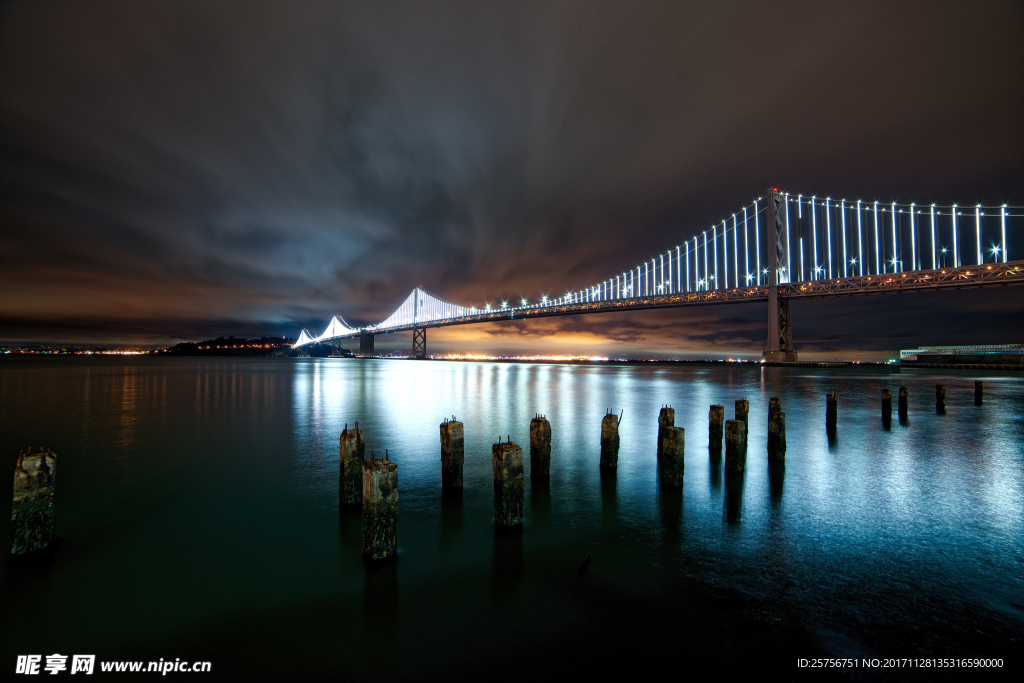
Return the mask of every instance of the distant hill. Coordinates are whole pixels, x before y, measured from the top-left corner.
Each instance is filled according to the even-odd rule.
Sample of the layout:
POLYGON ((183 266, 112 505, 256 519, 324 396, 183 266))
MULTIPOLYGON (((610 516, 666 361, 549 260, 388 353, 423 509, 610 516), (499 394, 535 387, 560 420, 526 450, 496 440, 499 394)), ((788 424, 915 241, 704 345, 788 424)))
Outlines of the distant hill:
POLYGON ((296 341, 292 338, 277 337, 243 338, 236 338, 230 335, 227 339, 222 337, 194 343, 181 343, 154 353, 162 354, 188 356, 274 356, 281 357, 298 355, 290 346, 296 341))

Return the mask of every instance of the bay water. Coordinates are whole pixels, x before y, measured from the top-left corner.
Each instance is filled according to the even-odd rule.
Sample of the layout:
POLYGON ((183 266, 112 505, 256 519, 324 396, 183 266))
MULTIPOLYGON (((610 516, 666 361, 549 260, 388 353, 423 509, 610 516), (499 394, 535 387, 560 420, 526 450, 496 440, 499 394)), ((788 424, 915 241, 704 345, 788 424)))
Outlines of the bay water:
MULTIPOLYGON (((12 666, 18 654, 96 654, 99 660, 209 660, 218 680, 300 673, 309 677, 432 679, 521 677, 539 669, 592 675, 666 665, 797 674, 799 657, 989 657, 1019 668, 1024 640, 1024 380, 1019 373, 848 368, 770 368, 755 364, 551 364, 338 359, 115 358, 91 356, 0 359, 0 449, 9 474, 20 449, 46 447, 57 453, 57 544, 49 552, 4 559, 3 666, 12 666), (338 509, 339 433, 358 422, 369 450, 399 464, 398 562, 380 566, 363 562, 360 512, 338 509), (527 466, 523 529, 503 534, 493 527, 491 443, 509 438, 523 447, 527 466), (750 400, 748 462, 743 476, 725 476, 720 456, 708 450, 708 406, 722 403, 730 420, 736 399, 750 400), (657 416, 669 404, 685 434, 685 480, 681 492, 660 487, 656 467, 657 416), (465 488, 460 498, 441 497, 439 423, 453 416, 465 424, 465 488), (537 413, 548 417, 553 432, 550 484, 529 481, 529 423, 537 413), (768 399, 780 397, 789 441, 784 467, 769 467, 766 454, 768 399), (598 466, 601 418, 610 410, 622 415, 618 472, 603 475, 598 466), (881 390, 909 387, 909 420, 881 420, 881 390), (831 440, 825 428, 825 395, 839 394, 838 430, 831 440), (934 384, 947 384, 946 413, 934 409, 934 384), (985 380, 985 404, 974 404, 974 379, 985 380)), ((894 672, 861 670, 859 675, 885 678, 894 672)))

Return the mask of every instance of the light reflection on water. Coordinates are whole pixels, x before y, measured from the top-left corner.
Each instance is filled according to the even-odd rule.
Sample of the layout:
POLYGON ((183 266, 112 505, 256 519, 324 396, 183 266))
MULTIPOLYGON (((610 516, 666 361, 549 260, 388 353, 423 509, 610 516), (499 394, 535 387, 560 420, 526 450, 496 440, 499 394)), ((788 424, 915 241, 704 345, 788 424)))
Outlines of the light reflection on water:
MULTIPOLYGON (((750 581, 783 544, 799 554, 803 572, 839 570, 841 558, 855 557, 870 562, 878 555, 900 561, 939 562, 972 548, 984 553, 972 563, 988 567, 985 577, 963 572, 951 562, 926 581, 1012 595, 1018 591, 1012 542, 1021 538, 1021 421, 1013 406, 1020 397, 1020 382, 988 380, 988 401, 982 409, 974 406, 970 379, 950 379, 947 415, 935 415, 932 376, 848 372, 814 373, 776 369, 689 368, 390 362, 352 364, 313 361, 296 370, 295 425, 309 425, 312 433, 334 435, 360 415, 368 443, 400 463, 404 517, 436 514, 439 483, 437 424, 451 414, 466 423, 466 496, 487 499, 490 479, 490 443, 507 435, 526 448, 529 422, 535 412, 547 415, 553 426, 552 479, 549 492, 553 518, 564 523, 569 516, 633 527, 653 543, 664 542, 654 461, 657 411, 664 402, 676 407, 676 424, 686 429, 687 458, 678 552, 694 557, 720 579, 750 581), (725 403, 729 418, 736 398, 749 398, 751 434, 746 474, 739 480, 723 476, 708 456, 707 408, 713 402, 725 403), (764 451, 767 397, 779 394, 787 416, 788 450, 786 467, 777 472, 775 498, 764 451), (609 409, 623 412, 619 466, 614 489, 602 491, 597 461, 600 417, 609 409), (911 389, 910 428, 882 429, 880 407, 881 388, 903 385, 911 389), (840 394, 840 430, 831 448, 824 427, 824 394, 834 390, 840 394), (614 519, 603 513, 614 505, 614 519)), ((305 470, 295 483, 303 490, 321 485, 327 472, 305 470)), ((403 551, 413 553, 419 542, 402 536, 403 551)))
MULTIPOLYGON (((61 458, 58 531, 63 543, 44 571, 29 580, 36 592, 8 587, 13 603, 7 619, 47 631, 66 650, 81 651, 86 643, 117 652, 169 634, 199 638, 211 622, 298 611, 328 600, 343 614, 354 610, 371 630, 400 630, 411 638, 429 638, 440 608, 449 623, 487 639, 479 614, 531 624, 542 605, 553 633, 579 622, 582 613, 554 586, 577 575, 593 576, 636 598, 655 596, 684 577, 784 606, 810 625, 858 642, 876 625, 899 621, 923 626, 967 604, 977 606, 998 628, 1020 629, 1024 527, 1024 382, 1015 375, 986 377, 985 405, 973 405, 973 374, 698 366, 626 366, 342 360, 35 360, 0 364, 0 402, 8 461, 27 444, 52 446, 61 458), (367 570, 359 560, 361 529, 358 516, 337 510, 339 433, 358 420, 368 447, 399 464, 401 559, 396 567, 367 570), (527 471, 524 527, 520 534, 496 534, 493 527, 490 444, 507 436, 524 448, 527 471), (725 476, 720 455, 708 452, 708 406, 723 403, 729 420, 739 398, 750 400, 750 438, 744 475, 725 476), (681 493, 659 488, 655 462, 658 409, 671 404, 686 435, 685 482, 681 493), (465 490, 461 497, 441 500, 438 424, 451 415, 465 423, 465 490), (551 482, 538 488, 529 481, 528 428, 535 413, 545 414, 552 424, 551 482), (623 413, 618 471, 604 477, 598 468, 600 421, 607 410, 623 413), (779 395, 787 422, 787 463, 770 469, 766 459, 767 403, 779 395), (910 387, 909 426, 882 427, 881 390, 910 387), (831 445, 825 430, 825 396, 839 393, 839 429, 831 445), (934 383, 947 384, 946 413, 934 411, 934 383), (29 598, 48 604, 44 612, 30 610, 29 598)), ((24 635, 12 641, 20 653, 34 641, 24 635)))

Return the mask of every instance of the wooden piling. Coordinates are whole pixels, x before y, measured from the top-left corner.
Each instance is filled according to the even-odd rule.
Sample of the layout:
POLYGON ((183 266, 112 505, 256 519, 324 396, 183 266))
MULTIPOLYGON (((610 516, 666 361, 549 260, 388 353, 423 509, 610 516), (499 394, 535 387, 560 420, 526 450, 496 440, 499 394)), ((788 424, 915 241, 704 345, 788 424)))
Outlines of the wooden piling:
POLYGON ((384 459, 376 460, 372 452, 370 458, 363 461, 362 470, 363 475, 362 486, 364 553, 371 560, 381 560, 394 556, 397 552, 398 495, 397 465, 389 461, 386 450, 384 459))
POLYGON ((657 459, 660 461, 664 455, 667 444, 666 440, 668 433, 667 429, 674 426, 674 421, 675 413, 674 409, 668 406, 663 406, 659 412, 658 423, 657 459))
POLYGON ((720 451, 722 447, 724 421, 724 406, 716 404, 710 405, 709 416, 709 449, 713 451, 720 451))
POLYGON ((945 410, 945 403, 946 387, 942 384, 936 384, 935 386, 936 410, 941 412, 945 410))
POLYGON ((357 421, 353 430, 348 430, 347 423, 340 437, 340 468, 339 501, 342 506, 358 505, 362 503, 363 480, 363 466, 365 447, 357 421))
POLYGON ((898 400, 898 412, 901 420, 905 420, 908 413, 908 388, 904 386, 899 387, 898 400))
POLYGON ((786 450, 785 414, 781 412, 781 403, 779 397, 773 397, 769 399, 768 422, 768 440, 767 445, 769 462, 784 462, 786 450))
POLYGON ((684 468, 685 434, 684 428, 669 426, 665 428, 664 449, 659 463, 662 485, 667 487, 676 488, 683 487, 684 468))
POLYGON ((975 380, 975 405, 983 405, 983 381, 979 380, 975 380))
POLYGON ((454 491, 463 487, 464 447, 464 428, 463 423, 457 421, 454 417, 450 420, 445 419, 440 425, 442 490, 454 491))
POLYGON ((882 416, 884 421, 891 421, 892 405, 892 394, 890 389, 887 388, 882 390, 882 416))
POLYGON ((48 547, 55 540, 55 521, 54 498, 56 467, 56 455, 47 449, 34 455, 30 447, 27 453, 19 453, 14 475, 13 498, 10 532, 10 550, 12 555, 20 555, 48 547))
POLYGON ((725 468, 726 473, 741 473, 745 470, 746 448, 746 423, 740 420, 730 420, 725 423, 725 443, 726 447, 725 468))
POLYGON ((619 437, 618 433, 619 423, 619 417, 609 411, 604 417, 602 421, 600 467, 606 469, 613 469, 617 468, 617 464, 619 445, 619 437))
POLYGON ((520 526, 523 516, 524 484, 523 454, 521 448, 513 442, 509 441, 504 443, 500 442, 492 445, 492 466, 494 477, 494 502, 495 524, 504 527, 520 526))
POLYGON ((545 417, 538 415, 531 421, 530 433, 531 480, 539 481, 548 480, 550 475, 551 440, 551 427, 549 422, 545 417))
POLYGON ((748 433, 749 431, 749 423, 748 419, 749 411, 749 401, 744 399, 740 399, 735 401, 735 419, 743 421, 748 427, 748 433))
POLYGON ((834 430, 837 425, 837 412, 838 395, 835 393, 828 393, 826 399, 826 427, 834 430))

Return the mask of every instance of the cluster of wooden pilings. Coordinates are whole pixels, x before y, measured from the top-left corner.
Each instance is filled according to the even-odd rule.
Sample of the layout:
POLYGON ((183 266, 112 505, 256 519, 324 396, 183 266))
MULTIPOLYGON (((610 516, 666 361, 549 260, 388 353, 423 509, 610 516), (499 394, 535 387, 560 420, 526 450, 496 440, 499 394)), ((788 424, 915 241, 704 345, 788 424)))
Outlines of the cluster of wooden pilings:
MULTIPOLYGON (((898 413, 900 424, 908 425, 909 391, 906 386, 900 386, 898 390, 898 413)), ((892 409, 892 394, 890 389, 884 389, 882 393, 882 417, 883 425, 887 428, 891 427, 892 409)), ((945 414, 946 408, 946 384, 935 384, 935 406, 937 414, 945 414)), ((984 398, 984 382, 976 379, 974 389, 975 405, 982 405, 984 398)))
MULTIPOLYGON (((397 552, 397 465, 388 460, 386 450, 384 459, 364 458, 365 445, 357 422, 355 429, 342 431, 340 446, 341 465, 340 498, 342 505, 363 505, 364 554, 371 559, 386 559, 397 552)), ((500 438, 492 446, 492 467, 494 480, 494 520, 497 527, 516 527, 522 524, 524 497, 524 458, 522 449, 509 438, 504 441, 500 438)), ((724 444, 726 474, 742 474, 745 469, 748 446, 750 402, 745 399, 735 400, 734 419, 725 420, 725 406, 714 403, 709 410, 709 453, 720 456, 724 444)), ((665 404, 658 414, 657 460, 660 485, 672 488, 682 488, 684 474, 685 430, 674 425, 675 409, 665 404)), ((463 487, 464 447, 464 425, 453 417, 440 423, 442 494, 460 493, 463 487)), ((536 482, 546 482, 550 476, 552 434, 550 422, 539 413, 532 420, 529 428, 531 477, 536 482)), ((784 463, 786 456, 786 414, 782 412, 780 397, 770 397, 768 405, 767 428, 767 459, 769 463, 784 463)), ((617 469, 620 431, 622 415, 609 410, 601 420, 599 468, 604 471, 617 469)), ((826 429, 832 438, 838 428, 838 393, 826 393, 826 429)), ((901 422, 906 420, 909 393, 907 387, 898 387, 898 406, 901 422)), ((892 397, 890 388, 882 391, 882 414, 884 422, 891 419, 892 397)), ((941 412, 945 409, 946 386, 939 383, 936 387, 936 409, 941 412)), ((975 384, 975 401, 979 406, 983 400, 983 384, 978 380, 975 384)))
POLYGON ((663 406, 659 412, 658 425, 657 459, 661 483, 665 487, 682 488, 684 471, 685 431, 682 427, 674 427, 675 411, 671 406, 663 406))
MULTIPOLYGON (((745 468, 749 427, 749 401, 744 398, 735 401, 734 420, 725 420, 725 406, 717 404, 711 405, 709 411, 709 452, 713 454, 721 453, 724 436, 725 450, 725 469, 727 473, 742 473, 745 468)), ((768 445, 770 454, 774 452, 777 458, 784 459, 785 449, 785 429, 784 414, 779 412, 780 398, 771 398, 769 405, 768 445), (772 429, 775 424, 774 440, 772 429)))
MULTIPOLYGON (((494 480, 494 512, 495 524, 500 527, 514 527, 522 525, 524 493, 524 462, 522 448, 509 439, 502 441, 499 436, 498 442, 492 445, 492 468, 494 480)), ((442 478, 442 491, 447 494, 460 492, 463 485, 464 441, 464 426, 454 418, 442 422, 440 426, 442 478)), ((551 427, 549 421, 543 416, 537 414, 530 424, 530 445, 531 477, 536 481, 545 481, 549 478, 551 451, 551 427)))
POLYGON ((349 431, 347 423, 340 437, 340 466, 339 499, 341 506, 362 506, 363 518, 364 554, 370 559, 381 560, 393 557, 397 553, 398 487, 397 465, 389 460, 387 449, 383 459, 377 459, 371 449, 370 458, 364 458, 365 446, 357 421, 354 429, 349 431))
MULTIPOLYGON (((389 460, 386 449, 383 458, 365 457, 365 444, 357 421, 351 431, 346 423, 340 437, 339 501, 342 507, 361 506, 363 511, 364 554, 372 560, 392 558, 397 552, 398 466, 389 460)), ((56 453, 42 449, 36 454, 20 452, 15 470, 10 539, 11 554, 18 555, 49 547, 55 538, 56 518, 54 507, 56 453)), ((504 528, 522 524, 524 473, 522 449, 510 440, 499 440, 492 447, 495 524, 504 528)), ((724 440, 726 473, 740 473, 744 471, 747 451, 749 400, 736 400, 734 419, 726 421, 724 405, 709 406, 709 451, 720 454, 724 440)), ((685 440, 685 429, 674 426, 675 409, 663 405, 658 416, 657 462, 662 486, 677 488, 683 485, 685 440)), ((440 423, 442 492, 460 492, 463 486, 464 425, 453 417, 440 423)), ((531 477, 536 483, 549 480, 552 436, 550 421, 537 414, 529 425, 531 477)), ((786 451, 786 422, 779 397, 771 397, 768 405, 767 452, 769 463, 784 463, 786 451)), ((610 411, 601 420, 600 469, 615 470, 618 460, 620 415, 610 411)), ((838 427, 838 394, 826 394, 826 429, 833 435, 838 427)), ((898 410, 901 423, 907 424, 909 390, 903 385, 898 390, 898 410)), ((892 391, 882 390, 882 420, 887 427, 891 422, 892 391)), ((935 384, 936 412, 945 413, 946 385, 935 384)), ((975 405, 982 405, 984 396, 983 381, 975 381, 975 405)))

